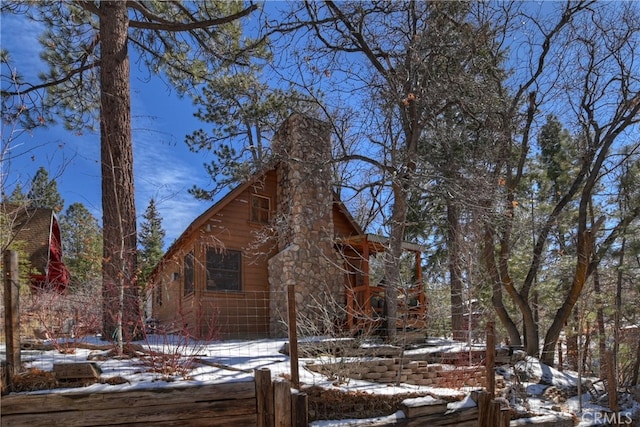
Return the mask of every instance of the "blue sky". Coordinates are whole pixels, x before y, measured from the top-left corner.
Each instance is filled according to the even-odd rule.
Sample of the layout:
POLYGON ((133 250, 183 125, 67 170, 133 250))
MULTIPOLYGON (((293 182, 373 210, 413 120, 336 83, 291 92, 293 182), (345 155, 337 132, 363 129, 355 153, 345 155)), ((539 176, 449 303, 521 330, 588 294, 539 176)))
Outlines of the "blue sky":
MULTIPOLYGON (((137 213, 141 218, 151 198, 155 198, 166 232, 165 246, 170 245, 193 220, 212 204, 197 200, 186 191, 194 185, 208 186, 209 178, 202 165, 211 159, 205 154, 190 152, 184 142, 185 135, 201 127, 207 130, 207 126, 193 117, 195 108, 189 98, 180 99, 175 92, 157 77, 149 78, 149 73, 138 69, 133 56, 131 60, 132 122, 134 153, 134 167, 137 213)), ((55 179, 66 207, 75 202, 83 203, 100 221, 102 216, 101 201, 99 132, 80 135, 67 131, 59 125, 18 134, 12 144, 12 151, 0 166, 7 187, 5 191, 11 192, 15 183, 20 182, 23 186, 28 185, 39 167, 44 166, 55 179)), ((2 16, 0 24, 0 46, 11 53, 12 63, 28 81, 34 81, 38 71, 45 71, 45 65, 39 58, 40 46, 37 39, 41 32, 36 24, 9 16, 2 16)), ((2 144, 11 136, 12 129, 2 122, 2 144)))

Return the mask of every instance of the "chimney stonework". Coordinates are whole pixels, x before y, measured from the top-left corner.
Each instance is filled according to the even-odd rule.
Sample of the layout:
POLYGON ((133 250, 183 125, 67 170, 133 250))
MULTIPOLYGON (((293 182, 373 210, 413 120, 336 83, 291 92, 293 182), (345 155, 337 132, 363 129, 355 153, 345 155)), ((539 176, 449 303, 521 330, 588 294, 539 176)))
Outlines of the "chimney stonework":
POLYGON ((288 118, 275 135, 272 144, 273 151, 279 161, 277 169, 278 189, 276 214, 278 226, 278 253, 270 259, 268 265, 271 294, 270 303, 270 334, 275 337, 286 335, 287 303, 287 285, 296 285, 296 309, 299 317, 309 327, 309 321, 316 321, 317 333, 323 333, 326 328, 327 312, 332 313, 331 317, 337 324, 341 310, 337 306, 344 307, 344 273, 341 267, 342 261, 334 246, 333 195, 331 167, 330 127, 327 123, 303 115, 293 115, 288 118))

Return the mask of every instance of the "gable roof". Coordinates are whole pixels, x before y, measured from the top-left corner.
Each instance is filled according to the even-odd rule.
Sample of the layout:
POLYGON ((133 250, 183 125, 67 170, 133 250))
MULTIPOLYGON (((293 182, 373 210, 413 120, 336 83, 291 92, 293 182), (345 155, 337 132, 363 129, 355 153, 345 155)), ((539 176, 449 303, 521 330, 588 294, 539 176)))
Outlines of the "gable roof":
POLYGON ((27 254, 31 268, 30 277, 32 286, 51 285, 58 291, 64 291, 69 282, 69 272, 62 259, 62 243, 60 226, 54 210, 47 208, 35 208, 24 205, 2 203, 1 208, 3 219, 11 229, 10 243, 18 241, 22 244, 19 249, 27 254))
POLYGON ((46 271, 49 259, 49 247, 51 243, 52 228, 56 218, 53 210, 44 208, 32 208, 25 206, 10 204, 2 204, 2 210, 10 224, 12 232, 11 238, 11 242, 18 241, 23 242, 24 246, 19 248, 28 254, 32 267, 43 274, 46 271))
POLYGON ((274 169, 273 167, 271 168, 266 168, 262 171, 256 174, 250 179, 234 188, 200 215, 193 221, 187 227, 175 241, 171 245, 164 255, 163 259, 169 258, 177 249, 183 241, 187 239, 191 234, 193 232, 198 229, 206 223, 208 219, 218 213, 238 196, 265 177, 267 173, 274 169))

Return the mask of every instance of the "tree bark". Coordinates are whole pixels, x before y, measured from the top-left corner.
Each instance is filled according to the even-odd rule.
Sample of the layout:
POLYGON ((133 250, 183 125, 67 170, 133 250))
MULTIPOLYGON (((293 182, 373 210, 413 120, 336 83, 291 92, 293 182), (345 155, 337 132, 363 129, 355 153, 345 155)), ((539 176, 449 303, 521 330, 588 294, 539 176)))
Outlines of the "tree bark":
POLYGON ((630 385, 632 386, 636 386, 637 385, 640 378, 640 338, 638 338, 636 349, 635 361, 634 364, 632 372, 632 376, 630 385))
POLYGON ((579 234, 577 248, 577 266, 572 285, 568 294, 559 310, 557 311, 552 324, 548 330, 544 342, 541 361, 550 366, 554 366, 554 351, 561 332, 565 324, 569 318, 576 303, 587 280, 592 244, 592 230, 587 230, 579 234))
POLYGON ((103 1, 100 5, 101 66, 100 70, 101 92, 100 124, 101 146, 102 200, 104 230, 103 263, 103 335, 105 339, 121 338, 127 340, 135 339, 141 319, 136 276, 137 260, 136 256, 137 238, 133 175, 133 156, 131 132, 130 67, 127 45, 129 20, 126 2, 114 1, 103 1))
POLYGON ((407 199, 407 194, 401 182, 393 183, 394 201, 392 212, 390 234, 390 238, 388 252, 385 256, 385 276, 386 286, 385 290, 386 328, 387 337, 392 340, 396 337, 398 314, 398 290, 401 283, 400 276, 400 258, 402 254, 402 246, 405 226, 408 208, 407 199))
POLYGON ((510 344, 517 346, 522 345, 521 336, 515 323, 511 318, 505 306, 503 301, 502 284, 500 276, 495 260, 494 255, 495 251, 494 246, 494 234, 491 223, 485 224, 483 256, 484 262, 492 282, 492 302, 494 309, 504 328, 506 329, 510 344))
POLYGON ((462 294, 463 289, 462 270, 460 251, 460 217, 459 208, 452 203, 448 203, 447 208, 447 244, 448 266, 450 281, 451 324, 453 339, 460 341, 467 341, 467 328, 464 327, 463 299, 462 294))
POLYGON ((605 323, 603 305, 603 297, 598 272, 598 268, 596 267, 593 273, 593 280, 596 303, 596 326, 598 333, 598 343, 599 371, 601 378, 605 371, 606 359, 605 355, 606 351, 606 340, 605 323))

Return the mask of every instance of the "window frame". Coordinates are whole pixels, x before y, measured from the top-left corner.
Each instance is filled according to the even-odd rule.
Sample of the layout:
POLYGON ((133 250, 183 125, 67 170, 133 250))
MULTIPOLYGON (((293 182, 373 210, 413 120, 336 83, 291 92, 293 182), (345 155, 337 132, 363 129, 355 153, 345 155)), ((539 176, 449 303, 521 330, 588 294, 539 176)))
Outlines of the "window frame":
POLYGON ((241 292, 243 287, 242 282, 243 258, 242 251, 238 250, 223 249, 212 247, 207 247, 206 252, 205 273, 206 277, 205 284, 205 290, 209 292, 241 292), (237 259, 229 261, 237 267, 237 269, 223 267, 229 267, 229 265, 215 268, 211 268, 213 263, 210 257, 215 257, 216 261, 220 261, 220 257, 224 258, 225 256, 233 257, 237 257, 237 259), (210 276, 234 276, 235 286, 229 286, 225 283, 216 287, 215 277, 210 276))
POLYGON ((155 304, 159 307, 163 305, 163 299, 164 297, 163 292, 164 280, 161 280, 154 288, 155 304))
POLYGON ((262 224, 268 224, 271 219, 271 199, 270 197, 257 194, 253 193, 250 198, 250 221, 255 223, 262 224), (267 206, 265 207, 260 203, 256 203, 257 201, 266 202, 267 206), (266 216, 266 221, 264 217, 264 216, 266 216))
POLYGON ((195 293, 195 260, 194 251, 190 250, 183 258, 183 275, 182 273, 183 281, 182 279, 183 287, 183 296, 187 296, 191 295, 195 293), (188 259, 191 264, 188 269, 188 259))

